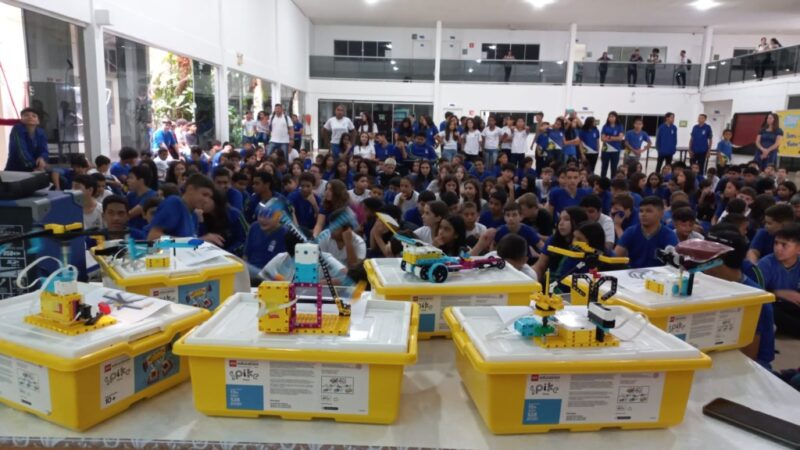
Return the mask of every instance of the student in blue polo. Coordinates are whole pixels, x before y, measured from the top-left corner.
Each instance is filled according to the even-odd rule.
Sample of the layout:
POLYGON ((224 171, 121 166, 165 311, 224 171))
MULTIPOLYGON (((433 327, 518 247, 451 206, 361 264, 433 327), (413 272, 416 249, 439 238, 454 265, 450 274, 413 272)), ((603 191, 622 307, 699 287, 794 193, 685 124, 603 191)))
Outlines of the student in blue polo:
POLYGON ((565 169, 566 180, 564 186, 552 189, 548 197, 547 210, 555 217, 559 217, 561 211, 571 206, 578 206, 583 198, 593 192, 591 188, 578 188, 580 180, 580 172, 576 167, 572 166, 565 169))
POLYGON ((260 169, 253 174, 252 183, 253 194, 248 196, 243 213, 248 225, 256 221, 260 204, 265 204, 275 197, 282 198, 282 195, 278 193, 280 187, 276 185, 274 178, 271 173, 260 169))
POLYGON ((800 337, 800 294, 800 224, 792 223, 785 226, 776 232, 773 253, 759 260, 758 267, 764 280, 764 289, 774 294, 778 300, 774 303, 775 319, 778 333, 788 334, 796 338, 800 337))
POLYGON ((152 176, 153 176, 150 170, 147 166, 141 165, 132 168, 127 178, 128 191, 127 196, 128 203, 129 225, 130 227, 142 230, 147 226, 147 222, 144 217, 143 206, 148 200, 157 196, 156 192, 148 187, 152 176))
POLYGON ((722 134, 722 140, 719 141, 717 147, 717 169, 720 176, 723 176, 724 170, 732 161, 732 152, 733 150, 731 141, 732 135, 732 129, 725 129, 722 134))
POLYGON ((488 209, 482 213, 479 218, 479 222, 488 228, 499 228, 505 224, 503 208, 508 199, 507 194, 502 190, 497 190, 490 195, 488 205, 488 209))
POLYGON ((302 227, 312 229, 316 225, 317 217, 320 207, 322 203, 320 197, 314 193, 314 187, 316 180, 315 176, 309 172, 305 172, 300 175, 299 182, 299 188, 293 192, 289 194, 287 199, 293 208, 295 223, 302 227))
POLYGON ((656 257, 657 249, 664 249, 668 246, 678 245, 678 239, 676 233, 661 223, 664 212, 664 204, 662 199, 654 196, 644 198, 639 209, 639 225, 633 225, 626 229, 615 247, 615 255, 622 257, 630 257, 630 268, 641 268, 659 266, 664 264, 656 257))
POLYGON ((707 115, 701 113, 698 117, 698 122, 692 129, 689 147, 690 160, 692 164, 697 163, 699 166, 699 173, 705 173, 705 166, 708 152, 711 147, 713 135, 711 127, 706 123, 707 115))
POLYGON ((499 243, 502 238, 508 234, 516 234, 522 237, 526 240, 529 252, 528 253, 529 258, 532 257, 531 250, 539 252, 543 244, 541 238, 535 229, 527 225, 522 223, 522 217, 520 211, 520 205, 515 202, 505 205, 504 212, 505 225, 501 226, 497 231, 494 238, 495 244, 499 243))
POLYGON ((642 154, 648 155, 646 154, 652 144, 652 142, 649 136, 643 129, 643 119, 637 117, 634 121, 634 128, 626 132, 625 135, 624 144, 626 153, 625 164, 634 164, 640 160, 642 154))
POLYGON ((437 156, 433 148, 426 143, 426 136, 424 132, 420 132, 415 135, 414 142, 409 147, 409 152, 411 156, 420 159, 431 161, 436 161, 437 156))
MULTIPOLYGON (((244 209, 244 199, 241 192, 232 187, 232 174, 230 170, 224 167, 217 167, 213 172, 213 181, 217 189, 225 195, 229 205, 241 211, 244 209)), ((276 185, 280 186, 277 182, 276 185)))
POLYGON ((601 140, 604 144, 601 155, 601 171, 600 176, 612 178, 616 174, 625 133, 623 127, 618 121, 618 114, 614 111, 610 111, 607 117, 607 120, 601 131, 601 140))
POLYGON ((672 159, 677 149, 677 128, 674 124, 674 114, 669 112, 664 115, 664 121, 658 128, 656 136, 656 145, 658 152, 658 156, 656 168, 656 173, 661 173, 661 168, 663 163, 672 164, 672 159))
POLYGON ((785 225, 794 222, 794 210, 789 204, 781 203, 768 207, 764 213, 764 227, 757 230, 755 235, 752 240, 747 256, 748 260, 755 264, 762 258, 772 253, 773 249, 776 232, 785 225))
POLYGON ((180 196, 172 195, 163 200, 150 223, 150 229, 147 236, 147 240, 156 240, 165 235, 175 237, 196 237, 198 230, 198 220, 195 210, 201 210, 209 203, 213 201, 213 192, 215 188, 213 181, 203 174, 195 173, 188 178, 184 186, 184 193, 180 196))
POLYGON ((20 123, 13 126, 9 137, 9 151, 5 171, 26 171, 43 170, 47 167, 48 159, 48 146, 46 133, 44 129, 39 127, 40 121, 38 112, 31 108, 24 108, 20 114, 20 123))
POLYGON ((270 260, 278 254, 286 251, 285 246, 285 238, 286 230, 280 223, 279 218, 272 209, 264 207, 259 207, 257 214, 257 222, 249 229, 245 246, 244 255, 245 259, 248 263, 251 280, 260 280, 258 274, 270 260))

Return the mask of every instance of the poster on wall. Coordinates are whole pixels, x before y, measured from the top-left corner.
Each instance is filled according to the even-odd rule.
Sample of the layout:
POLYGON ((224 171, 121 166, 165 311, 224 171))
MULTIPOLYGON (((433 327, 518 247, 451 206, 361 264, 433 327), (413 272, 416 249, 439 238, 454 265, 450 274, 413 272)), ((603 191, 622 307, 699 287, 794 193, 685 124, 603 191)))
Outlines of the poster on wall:
POLYGON ((777 111, 780 121, 780 127, 784 133, 783 141, 779 148, 779 155, 782 157, 800 157, 800 109, 791 110, 777 111))

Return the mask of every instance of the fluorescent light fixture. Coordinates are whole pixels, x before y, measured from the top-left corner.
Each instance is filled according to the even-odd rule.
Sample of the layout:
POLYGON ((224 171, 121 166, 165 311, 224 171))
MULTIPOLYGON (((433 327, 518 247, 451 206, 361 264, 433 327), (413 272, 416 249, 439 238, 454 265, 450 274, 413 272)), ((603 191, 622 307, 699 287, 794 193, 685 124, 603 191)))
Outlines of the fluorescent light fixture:
POLYGON ((708 66, 708 69, 711 70, 716 70, 717 67, 715 66, 708 66))
POLYGON ((560 60, 556 62, 559 65, 563 65, 564 63, 564 61, 562 60, 560 60))
POLYGON ((701 11, 705 11, 721 5, 721 3, 715 0, 696 0, 688 4, 701 11))
POLYGON ((378 3, 379 0, 365 0, 365 3, 369 4, 367 5, 372 5, 378 3))
POLYGON ((473 68, 468 68, 468 72, 471 73, 473 72, 473 68))
POLYGON ((540 9, 555 2, 555 0, 525 0, 529 3, 536 9, 540 9))
POLYGON ((495 50, 496 49, 496 45, 490 45, 488 48, 492 50, 495 50))
POLYGON ((544 69, 541 69, 539 70, 541 74, 542 73, 544 72, 544 69))
POLYGON ((398 71, 400 69, 396 66, 394 66, 393 69, 394 71, 398 71))
POLYGON ((482 59, 479 58, 479 59, 474 60, 477 61, 475 62, 479 64, 482 63, 482 59))
POLYGON ((395 65, 396 63, 396 61, 395 60, 391 60, 390 63, 391 65, 395 65))
POLYGON ((726 65, 727 62, 725 61, 723 61, 719 64, 722 65, 726 65))
POLYGON ((386 45, 385 43, 385 48, 388 49, 392 49, 392 45, 391 43, 387 43, 386 45))

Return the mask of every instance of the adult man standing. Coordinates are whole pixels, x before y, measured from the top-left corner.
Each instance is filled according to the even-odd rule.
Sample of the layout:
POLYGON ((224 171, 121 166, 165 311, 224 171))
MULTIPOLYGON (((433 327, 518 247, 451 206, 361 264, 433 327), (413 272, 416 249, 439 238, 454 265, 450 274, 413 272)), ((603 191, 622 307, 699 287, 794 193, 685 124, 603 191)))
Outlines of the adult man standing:
POLYGON ((658 153, 656 172, 660 173, 662 165, 665 161, 668 165, 672 165, 672 159, 677 149, 677 128, 674 124, 674 114, 669 112, 665 114, 665 121, 658 127, 656 138, 656 145, 658 153))
POLYGON ((704 175, 706 160, 708 155, 708 151, 711 147, 713 133, 711 127, 706 122, 707 118, 706 114, 701 113, 698 117, 698 122, 692 129, 689 147, 690 164, 698 163, 699 167, 699 173, 704 175))
POLYGON ((9 151, 5 171, 20 171, 31 172, 35 170, 42 171, 47 168, 48 154, 47 138, 44 130, 39 127, 40 120, 38 112, 31 108, 26 108, 21 111, 20 123, 13 126, 9 137, 9 151))
POLYGON ((270 139, 267 150, 267 154, 272 154, 275 149, 280 150, 282 158, 287 158, 290 142, 294 141, 294 125, 291 119, 284 113, 282 104, 278 103, 273 106, 275 107, 269 121, 270 139))

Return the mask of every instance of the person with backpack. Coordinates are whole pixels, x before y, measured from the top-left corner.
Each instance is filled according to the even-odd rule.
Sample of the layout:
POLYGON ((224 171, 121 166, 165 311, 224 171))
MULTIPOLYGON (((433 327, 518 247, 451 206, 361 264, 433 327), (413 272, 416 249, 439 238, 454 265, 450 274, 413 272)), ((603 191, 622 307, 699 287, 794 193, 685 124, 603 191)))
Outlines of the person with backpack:
POLYGON ((294 126, 292 120, 284 113, 282 104, 278 103, 274 105, 274 109, 269 121, 269 130, 270 140, 267 149, 267 154, 271 155, 276 149, 280 150, 282 158, 287 158, 290 145, 294 140, 294 126))

